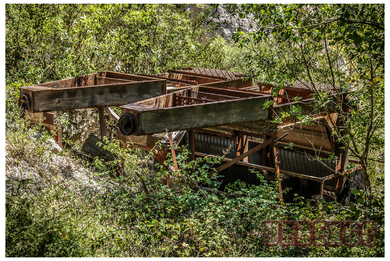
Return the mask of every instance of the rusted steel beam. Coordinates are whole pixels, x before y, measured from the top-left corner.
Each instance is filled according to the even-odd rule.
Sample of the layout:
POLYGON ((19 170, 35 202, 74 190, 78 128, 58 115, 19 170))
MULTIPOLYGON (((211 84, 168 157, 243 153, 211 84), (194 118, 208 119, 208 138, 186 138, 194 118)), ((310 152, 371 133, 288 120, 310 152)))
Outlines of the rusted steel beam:
MULTIPOLYGON (((248 167, 248 168, 252 168, 264 170, 274 172, 275 170, 275 168, 261 165, 250 163, 239 161, 234 164, 236 164, 248 167)), ((197 156, 204 157, 216 157, 216 155, 208 154, 199 152, 195 152, 196 157, 197 156)), ((226 162, 230 162, 234 159, 226 158, 226 157, 222 159, 222 161, 226 162)))
POLYGON ((319 193, 321 197, 323 197, 324 187, 324 181, 321 181, 320 184, 320 193, 319 193))
POLYGON ((117 122, 119 122, 119 117, 112 109, 108 107, 104 107, 104 110, 117 122))
POLYGON ((139 135, 158 133, 169 131, 184 130, 194 128, 199 128, 224 125, 229 124, 262 120, 268 119, 268 110, 263 110, 263 105, 271 96, 257 95, 241 91, 201 87, 193 87, 179 92, 175 92, 165 96, 137 103, 121 106, 122 114, 119 129, 124 130, 123 134, 128 135, 134 134, 139 135), (174 103, 175 97, 179 96, 186 97, 191 97, 191 91, 201 91, 237 97, 237 99, 225 101, 219 101, 183 106, 179 106, 174 103), (164 98, 160 103, 159 98, 164 98))
MULTIPOLYGON (((242 135, 237 135, 236 140, 236 156, 238 156, 248 151, 248 136, 244 135, 240 134, 242 135)), ((244 162, 248 162, 248 157, 246 157, 241 160, 244 162)))
POLYGON ((166 81, 145 77, 143 79, 139 76, 135 77, 128 75, 105 72, 105 74, 101 73, 83 77, 85 78, 77 77, 70 79, 30 86, 21 87, 20 103, 28 112, 41 112, 63 110, 78 109, 100 107, 117 106, 158 96, 164 94, 166 90, 166 81), (105 75, 126 77, 129 80, 134 80, 134 82, 130 82, 96 85, 96 77, 102 77, 105 75))
POLYGON ((176 154, 174 146, 174 142, 173 141, 171 132, 168 132, 169 143, 170 145, 172 157, 175 172, 179 171, 178 170, 178 167, 176 159, 176 154))
POLYGON ((101 77, 97 76, 96 79, 96 83, 95 85, 109 84, 125 82, 129 83, 130 82, 134 82, 136 81, 125 79, 113 78, 105 77, 101 77))
POLYGON ((321 182, 325 180, 324 179, 320 177, 311 176, 303 174, 293 172, 284 170, 280 170, 280 171, 282 174, 286 174, 286 175, 300 178, 309 180, 314 181, 321 183, 321 182))

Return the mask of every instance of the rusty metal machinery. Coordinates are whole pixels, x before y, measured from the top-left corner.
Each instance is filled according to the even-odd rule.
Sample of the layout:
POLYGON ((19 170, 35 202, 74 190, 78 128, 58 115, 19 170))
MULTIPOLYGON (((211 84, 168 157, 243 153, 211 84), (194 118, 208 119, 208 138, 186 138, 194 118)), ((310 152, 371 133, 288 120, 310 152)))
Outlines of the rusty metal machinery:
MULTIPOLYGON (((109 71, 31 86, 21 87, 20 106, 28 113, 32 115, 33 123, 42 118, 49 129, 57 128, 58 143, 61 139, 60 126, 54 125, 54 113, 49 111, 89 108, 98 108, 102 138, 105 134, 104 111, 118 122, 118 139, 125 142, 130 142, 132 146, 151 151, 157 141, 162 144, 155 154, 156 159, 161 163, 165 160, 170 142, 189 145, 193 158, 211 155, 225 155, 224 162, 216 169, 225 176, 224 184, 240 179, 256 183, 256 180, 249 170, 254 169, 261 171, 269 179, 282 179, 280 185, 292 187, 293 191, 308 197, 318 194, 322 196, 325 190, 337 193, 345 180, 334 173, 345 173, 345 167, 348 162, 348 152, 342 149, 331 135, 332 131, 330 120, 337 118, 337 112, 331 112, 330 116, 319 110, 313 110, 314 102, 311 91, 302 84, 279 89, 277 98, 270 96, 274 86, 259 83, 255 85, 242 74, 204 68, 183 68, 156 75, 134 75, 110 72, 109 71), (300 105, 303 114, 308 115, 315 121, 315 126, 301 122, 292 116, 285 118, 284 125, 277 124, 273 119, 288 111, 295 105, 300 105), (108 106, 120 106, 123 114, 119 117, 108 106), (269 108, 264 108, 264 103, 272 99, 276 102, 269 108), (336 162, 323 160, 331 155, 338 156, 336 162), (293 97, 302 97, 298 102, 293 97)), ((328 85, 318 84, 318 88, 327 89, 328 85)), ((334 99, 331 105, 336 106, 338 102, 334 99)))

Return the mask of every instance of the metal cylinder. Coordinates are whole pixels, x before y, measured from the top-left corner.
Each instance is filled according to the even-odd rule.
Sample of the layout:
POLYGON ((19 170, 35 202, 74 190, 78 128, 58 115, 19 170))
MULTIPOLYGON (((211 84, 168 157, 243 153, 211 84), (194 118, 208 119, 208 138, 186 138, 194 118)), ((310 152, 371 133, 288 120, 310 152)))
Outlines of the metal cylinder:
POLYGON ((136 130, 137 124, 136 118, 131 114, 124 114, 120 117, 119 122, 119 128, 122 134, 128 136, 130 135, 136 130))

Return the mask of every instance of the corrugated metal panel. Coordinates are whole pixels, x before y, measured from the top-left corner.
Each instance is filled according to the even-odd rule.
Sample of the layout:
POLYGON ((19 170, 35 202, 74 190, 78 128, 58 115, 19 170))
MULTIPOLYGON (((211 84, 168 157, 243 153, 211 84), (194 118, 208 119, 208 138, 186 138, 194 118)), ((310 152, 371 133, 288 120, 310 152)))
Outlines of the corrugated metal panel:
MULTIPOLYGON (((317 177, 324 177, 333 174, 331 170, 324 166, 317 160, 311 155, 306 153, 294 151, 289 149, 277 148, 280 169, 297 173, 304 174, 317 177)), ((331 161, 325 160, 321 160, 322 164, 323 163, 332 169, 335 169, 336 163, 331 161)))
POLYGON ((230 150, 229 150, 227 155, 224 155, 228 158, 233 158, 235 157, 236 145, 235 139, 231 139, 224 137, 195 132, 195 137, 194 135, 195 143, 195 150, 199 152, 215 155, 219 155, 221 156, 223 155, 223 151, 226 151, 230 146, 230 150))

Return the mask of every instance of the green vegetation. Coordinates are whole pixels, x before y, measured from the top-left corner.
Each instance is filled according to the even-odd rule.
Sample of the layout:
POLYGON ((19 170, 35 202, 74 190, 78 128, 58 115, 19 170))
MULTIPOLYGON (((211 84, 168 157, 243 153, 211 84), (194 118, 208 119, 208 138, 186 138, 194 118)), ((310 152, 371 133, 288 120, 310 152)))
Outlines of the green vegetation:
MULTIPOLYGON (((252 11, 259 15, 269 14, 264 22, 271 24, 293 25, 286 34, 285 27, 275 27, 274 39, 265 38, 261 31, 252 35, 239 33, 236 38, 238 45, 229 44, 221 37, 206 39, 206 31, 198 20, 191 20, 183 5, 41 5, 7 4, 6 9, 6 231, 6 257, 131 257, 136 256, 213 257, 271 257, 278 256, 321 257, 384 256, 384 170, 374 163, 384 155, 383 111, 384 95, 384 69, 381 5, 369 5, 315 6, 319 19, 325 20, 337 13, 341 18, 320 30, 299 31, 308 26, 305 22, 314 19, 304 6, 250 5, 243 6, 242 15, 252 11), (343 144, 358 144, 351 149, 355 157, 365 161, 371 190, 353 190, 360 200, 345 207, 337 203, 297 198, 297 202, 280 205, 277 183, 265 181, 259 173, 260 187, 237 182, 222 193, 217 191, 218 183, 215 175, 207 179, 207 173, 220 158, 206 158, 190 161, 187 148, 181 148, 177 157, 178 171, 174 173, 152 163, 152 155, 136 149, 123 148, 116 140, 105 140, 103 146, 117 157, 116 161, 106 162, 98 158, 91 160, 77 157, 70 141, 59 155, 50 151, 50 133, 44 132, 39 138, 40 126, 30 128, 28 119, 21 119, 17 103, 19 96, 18 87, 33 83, 40 83, 105 70, 113 70, 128 73, 161 73, 170 69, 197 66, 251 73, 258 79, 281 84, 299 79, 310 82, 309 76, 328 82, 334 74, 334 84, 347 88, 352 81, 358 81, 357 92, 347 92, 361 101, 360 110, 354 110, 352 119, 344 124, 351 133, 334 133, 343 144), (299 247, 265 246, 262 225, 263 220, 374 220, 379 226, 378 239, 373 247, 299 247), (340 55, 353 70, 347 75, 341 71, 331 71, 335 62, 340 55), (87 174, 81 178, 68 178, 67 169, 70 165, 73 172, 85 170, 87 174), (317 53, 323 49, 325 36, 331 47, 329 64, 326 52, 321 56, 317 53), (169 188, 162 183, 169 175, 181 177, 169 188), (350 21, 356 15, 367 20, 358 20, 363 29, 350 21), (118 166, 122 158, 125 166, 123 175, 118 175, 118 166), (310 53, 310 66, 298 61, 310 53), (368 20, 376 21, 380 26, 369 27, 368 20)), ((173 165, 172 158, 169 154, 165 165, 173 165)))

